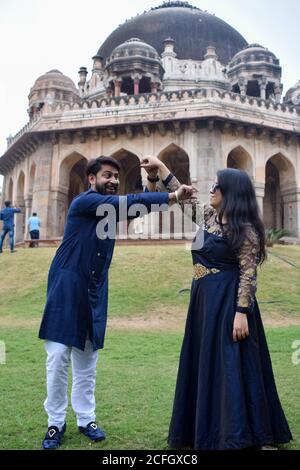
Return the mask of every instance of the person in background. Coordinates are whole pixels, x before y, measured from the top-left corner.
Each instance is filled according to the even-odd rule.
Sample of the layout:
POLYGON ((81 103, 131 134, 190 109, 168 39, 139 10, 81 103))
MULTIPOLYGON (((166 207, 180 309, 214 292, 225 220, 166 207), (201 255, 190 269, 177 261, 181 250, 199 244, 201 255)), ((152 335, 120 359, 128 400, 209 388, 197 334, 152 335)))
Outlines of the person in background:
POLYGON ((30 218, 28 220, 28 230, 30 234, 31 240, 35 240, 34 241, 30 243, 29 247, 38 247, 38 242, 40 235, 40 226, 41 224, 36 212, 34 212, 30 218))
POLYGON ((9 236, 10 242, 10 247, 11 253, 15 253, 14 246, 14 214, 17 213, 21 213, 21 209, 19 208, 11 207, 11 201, 5 201, 5 208, 0 211, 0 218, 3 222, 3 227, 0 239, 0 253, 2 253, 2 249, 4 240, 8 232, 9 236))

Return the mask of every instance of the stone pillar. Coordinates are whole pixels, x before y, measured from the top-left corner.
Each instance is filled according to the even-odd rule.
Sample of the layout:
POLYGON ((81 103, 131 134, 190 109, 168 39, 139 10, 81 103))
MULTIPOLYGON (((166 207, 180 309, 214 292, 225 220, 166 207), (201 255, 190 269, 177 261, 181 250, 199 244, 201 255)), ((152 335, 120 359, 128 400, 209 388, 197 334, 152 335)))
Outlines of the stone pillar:
POLYGON ((139 85, 141 78, 142 80, 142 75, 138 74, 133 74, 131 78, 133 79, 134 85, 134 95, 138 95, 139 93, 139 85))
POLYGON ((50 219, 49 214, 51 203, 50 197, 51 191, 50 191, 52 163, 53 147, 52 143, 49 141, 45 141, 38 150, 39 158, 37 166, 37 171, 33 195, 32 205, 37 213, 41 221, 40 238, 47 238, 50 236, 49 227, 49 223, 50 219))
POLYGON ((242 78, 239 78, 238 83, 240 90, 241 96, 246 96, 247 91, 248 79, 247 81, 244 77, 240 77, 242 78))
POLYGON ((138 79, 134 79, 134 95, 138 95, 139 93, 139 84, 140 80, 138 79))
POLYGON ((162 56, 167 56, 167 55, 175 58, 177 55, 174 50, 175 45, 175 41, 173 38, 169 37, 163 41, 164 49, 162 56))
POLYGON ((115 81, 114 79, 115 92, 115 96, 118 97, 120 96, 121 90, 121 86, 122 80, 118 79, 116 79, 115 81))
POLYGON ((266 95, 267 79, 265 78, 261 78, 263 79, 259 80, 260 92, 260 97, 265 100, 266 99, 266 95))
POLYGON ((153 93, 157 93, 158 91, 158 85, 159 85, 157 81, 151 81, 151 92, 153 93))
POLYGON ((54 238, 58 238, 63 236, 66 220, 68 209, 68 189, 64 187, 60 186, 51 191, 51 215, 49 219, 49 236, 54 238))
POLYGON ((86 67, 80 67, 78 74, 79 74, 79 80, 78 84, 79 88, 84 88, 85 84, 86 84, 87 74, 88 74, 87 69, 86 67))
POLYGON ((209 202, 210 190, 212 183, 215 182, 217 170, 223 169, 222 154, 222 149, 221 134, 216 128, 214 132, 209 131, 207 128, 203 128, 196 135, 196 149, 195 149, 197 161, 197 184, 196 182, 195 173, 193 176, 193 183, 199 191, 198 197, 202 202, 207 203, 209 202))
POLYGON ((282 91, 283 87, 282 84, 278 84, 276 85, 275 86, 275 97, 276 103, 280 103, 281 99, 282 91))
POLYGON ((8 199, 8 192, 9 178, 8 176, 4 176, 3 184, 2 188, 2 192, 0 198, 0 211, 4 206, 4 201, 8 199))
POLYGON ((256 197, 260 211, 262 219, 263 217, 263 205, 265 190, 265 184, 256 182, 254 182, 256 197))
POLYGON ((296 223, 295 230, 296 234, 300 241, 300 189, 297 189, 296 194, 296 223))
POLYGON ((32 209, 32 195, 27 195, 24 200, 25 202, 25 237, 28 238, 29 236, 28 225, 27 227, 28 220, 31 215, 32 209))
POLYGON ((25 202, 23 197, 17 197, 14 204, 17 207, 21 209, 21 214, 15 214, 15 243, 19 243, 24 241, 25 229, 25 202))
POLYGON ((94 61, 93 66, 92 73, 98 73, 103 72, 104 64, 104 60, 102 56, 95 55, 92 59, 94 61))
POLYGON ((106 93, 109 98, 111 98, 113 94, 113 91, 111 86, 108 86, 106 89, 106 93))
POLYGON ((291 187, 285 189, 281 192, 283 200, 284 229, 286 229, 292 237, 296 237, 300 238, 300 189, 295 187, 291 187))

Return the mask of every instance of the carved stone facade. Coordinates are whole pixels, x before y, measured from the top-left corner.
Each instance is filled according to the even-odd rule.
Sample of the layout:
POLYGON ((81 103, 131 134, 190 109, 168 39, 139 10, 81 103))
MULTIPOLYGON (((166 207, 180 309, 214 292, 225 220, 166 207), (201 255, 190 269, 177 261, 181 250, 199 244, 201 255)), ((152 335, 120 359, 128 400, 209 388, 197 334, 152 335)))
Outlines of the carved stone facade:
MULTIPOLYGON (((206 44, 206 52, 201 61, 192 51, 177 55, 176 50, 179 39, 164 38, 161 55, 155 50, 154 45, 145 43, 144 38, 125 38, 118 48, 112 43, 111 54, 106 59, 96 54, 90 80, 86 68, 80 67, 78 89, 68 77, 54 70, 37 80, 29 95, 30 122, 14 137, 8 140, 8 149, 0 160, 0 171, 4 176, 3 201, 8 199, 23 209, 23 216, 16 217, 16 242, 22 241, 25 235, 26 220, 34 210, 42 220, 41 238, 56 238, 62 236, 68 207, 73 197, 86 188, 84 170, 87 160, 100 155, 110 155, 119 160, 122 168, 120 193, 137 193, 146 179, 145 173, 140 171, 139 161, 148 155, 155 155, 163 159, 181 182, 194 184, 199 189, 199 196, 204 201, 208 200, 210 186, 218 169, 229 167, 244 169, 251 176, 267 228, 286 228, 292 236, 300 238, 300 112, 297 99, 299 92, 298 84, 289 91, 281 105, 281 71, 278 60, 273 54, 257 45, 246 46, 237 51, 228 63, 218 61, 218 43, 211 38, 211 44, 206 44)), ((161 8, 164 12, 169 9, 169 14, 190 11, 206 21, 208 14, 189 6, 184 2, 172 2, 172 6, 161 8)), ((147 15, 153 11, 140 15, 147 24, 147 15)), ((159 8, 155 8, 155 15, 159 14, 159 8)))

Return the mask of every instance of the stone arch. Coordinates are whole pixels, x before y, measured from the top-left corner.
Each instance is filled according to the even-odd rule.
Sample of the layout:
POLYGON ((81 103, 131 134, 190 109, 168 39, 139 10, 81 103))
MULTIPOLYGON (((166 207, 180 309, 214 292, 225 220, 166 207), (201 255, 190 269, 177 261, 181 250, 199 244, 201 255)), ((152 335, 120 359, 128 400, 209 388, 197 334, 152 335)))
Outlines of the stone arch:
MULTIPOLYGON (((121 168, 120 175, 119 195, 130 194, 138 193, 143 190, 141 172, 140 164, 140 160, 138 156, 134 153, 124 148, 122 148, 111 154, 112 158, 116 159, 119 163, 121 168)), ((117 232, 117 236, 123 235, 127 233, 129 229, 129 225, 133 224, 139 231, 142 230, 143 223, 143 219, 135 219, 130 223, 127 221, 123 221, 118 224, 117 232)))
POLYGON ((68 209, 74 197, 87 189, 88 185, 85 171, 88 160, 81 154, 78 152, 74 151, 68 155, 61 161, 59 169, 59 187, 55 197, 55 201, 53 209, 53 217, 55 220, 55 231, 59 237, 63 235, 68 209))
POLYGON ((122 151, 134 154, 134 155, 140 159, 142 158, 142 156, 141 152, 138 152, 136 146, 128 139, 125 140, 121 142, 117 142, 112 145, 109 145, 105 150, 103 154, 103 155, 108 156, 106 155, 112 156, 117 155, 122 151))
POLYGON ((16 194, 16 200, 15 202, 17 207, 21 208, 22 213, 15 216, 15 237, 16 243, 24 241, 25 227, 25 201, 24 197, 25 185, 25 173, 21 170, 18 177, 17 181, 16 194))
MULTIPOLYGON (((191 185, 190 168, 190 161, 187 152, 177 145, 172 143, 169 145, 159 153, 158 158, 166 164, 170 171, 178 180, 182 184, 191 185)), ((175 207, 170 213, 170 234, 175 234, 176 230, 176 227, 183 227, 185 222, 184 221, 184 215, 179 207, 175 207)), ((162 223, 163 218, 161 212, 159 215, 159 233, 165 233, 163 228, 162 223)))
POLYGON ((29 175, 28 193, 31 197, 33 193, 34 191, 34 187, 36 172, 36 165, 34 161, 31 165, 29 175))
POLYGON ((282 152, 277 152, 267 159, 265 169, 265 192, 263 202, 263 206, 264 222, 267 229, 286 229, 292 234, 296 231, 297 225, 297 196, 296 173, 294 165, 282 152))
POLYGON ((181 183, 191 185, 190 170, 190 162, 189 157, 187 153, 184 149, 173 143, 164 148, 159 154, 158 158, 165 163, 168 168, 181 183))
POLYGON ((16 194, 18 199, 20 198, 24 198, 25 180, 25 175, 23 171, 24 170, 21 170, 18 177, 17 182, 17 194, 16 194))
POLYGON ((60 165, 59 176, 59 185, 62 190, 67 194, 67 206, 69 207, 74 197, 88 188, 88 184, 85 172, 87 163, 87 159, 81 154, 77 152, 73 152, 73 153, 64 158, 60 165))
POLYGON ((243 147, 243 146, 239 145, 235 147, 228 153, 227 160, 226 164, 227 168, 233 168, 243 170, 247 172, 249 176, 253 179, 253 160, 251 156, 247 150, 243 147))
POLYGON ((10 177, 7 188, 6 199, 7 200, 11 201, 12 203, 13 199, 13 181, 12 177, 10 177))
POLYGON ((141 175, 140 160, 138 156, 134 153, 124 148, 121 148, 110 155, 118 161, 121 167, 120 177, 120 181, 119 194, 137 193, 142 191, 142 180, 141 175))

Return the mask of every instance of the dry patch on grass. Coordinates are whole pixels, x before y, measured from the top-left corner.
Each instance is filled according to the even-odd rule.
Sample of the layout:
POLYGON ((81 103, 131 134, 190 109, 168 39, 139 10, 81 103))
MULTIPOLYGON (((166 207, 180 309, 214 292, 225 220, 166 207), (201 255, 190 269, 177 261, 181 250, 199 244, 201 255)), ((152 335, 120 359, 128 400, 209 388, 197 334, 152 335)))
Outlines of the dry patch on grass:
MULTIPOLYGON (((108 320, 108 326, 113 329, 141 330, 160 331, 183 331, 185 324, 187 312, 177 307, 169 309, 165 307, 158 310, 154 310, 148 313, 147 316, 143 315, 126 318, 112 318, 108 320)), ((300 326, 300 318, 293 316, 281 316, 274 312, 262 315, 264 325, 267 327, 277 327, 300 326)))
MULTIPOLYGON (((173 306, 169 308, 165 306, 142 314, 129 317, 108 317, 108 328, 115 330, 165 331, 184 331, 187 312, 181 308, 173 306)), ((0 319, 0 328, 10 328, 33 329, 38 330, 40 323, 40 318, 19 318, 16 316, 2 316, 0 319)), ((266 327, 279 327, 300 326, 300 318, 296 316, 284 316, 274 312, 268 313, 262 314, 263 322, 266 327)))
POLYGON ((262 316, 263 324, 268 327, 283 327, 296 326, 300 326, 300 320, 299 316, 291 315, 290 316, 277 314, 279 313, 277 312, 267 312, 269 313, 262 314, 262 316))
POLYGON ((182 308, 172 306, 172 308, 162 307, 160 309, 147 312, 147 317, 145 314, 137 315, 133 317, 113 318, 108 318, 108 327, 115 330, 117 329, 159 331, 179 331, 184 329, 186 317, 186 312, 181 309, 182 308))
POLYGON ((0 329, 3 328, 10 328, 33 329, 38 328, 40 323, 40 319, 34 318, 30 318, 30 319, 22 317, 18 318, 17 316, 3 316, 1 317, 0 318, 0 329))

